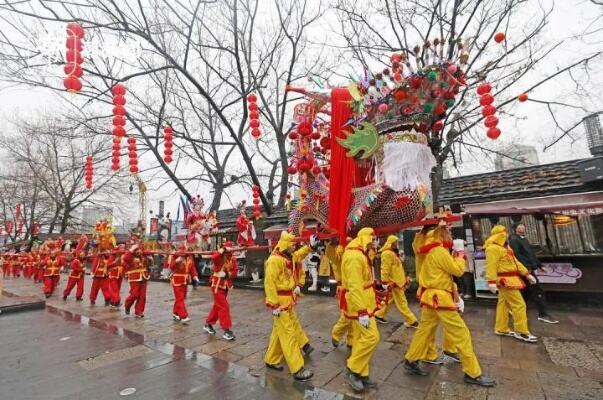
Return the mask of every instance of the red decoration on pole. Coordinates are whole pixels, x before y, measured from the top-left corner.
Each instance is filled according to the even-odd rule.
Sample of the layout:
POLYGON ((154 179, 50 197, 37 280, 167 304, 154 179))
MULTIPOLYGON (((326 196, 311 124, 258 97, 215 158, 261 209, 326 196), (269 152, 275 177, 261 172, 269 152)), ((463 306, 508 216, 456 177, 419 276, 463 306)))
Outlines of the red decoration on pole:
MULTIPOLYGON (((493 104, 495 99, 491 93, 492 87, 489 83, 484 82, 478 85, 477 90, 477 94, 480 95, 480 103, 483 107, 482 110, 482 114, 484 117, 484 125, 488 128, 487 135, 488 137, 494 140, 500 136, 501 132, 497 127, 499 120, 495 115, 497 109, 493 104)), ((500 41, 504 40, 504 34, 500 33, 496 35, 502 34, 502 38, 500 41)), ((500 42, 495 37, 495 41, 500 42)))
POLYGON ((164 161, 168 164, 172 162, 173 160, 172 156, 173 154, 173 149, 172 151, 173 143, 173 130, 172 128, 169 124, 164 127, 164 161))
POLYGON ((261 135, 258 106, 257 103, 257 97, 253 92, 247 96, 249 115, 249 125, 251 134, 253 138, 258 139, 261 135))
POLYGON ((253 214, 257 221, 261 216, 261 205, 260 192, 260 188, 259 186, 254 184, 252 187, 253 203, 253 214))
POLYGON ((83 71, 81 65, 84 61, 81 53, 83 49, 82 39, 84 38, 84 30, 78 23, 73 22, 68 24, 67 23, 66 31, 67 35, 66 42, 66 49, 65 58, 67 63, 65 64, 64 69, 65 74, 67 75, 63 82, 66 90, 71 93, 79 92, 82 88, 82 84, 80 79, 83 75, 83 71))
POLYGON ((93 186, 93 158, 91 155, 87 155, 85 161, 84 171, 84 175, 86 186, 87 190, 92 190, 93 186))
POLYGON ((111 89, 113 97, 113 104, 115 105, 112 110, 114 117, 112 118, 113 130, 113 148, 111 163, 111 168, 113 172, 118 172, 120 168, 121 146, 121 139, 126 136, 126 131, 125 127, 126 123, 126 111, 125 107, 126 101, 125 97, 126 89, 122 84, 116 83, 111 89))

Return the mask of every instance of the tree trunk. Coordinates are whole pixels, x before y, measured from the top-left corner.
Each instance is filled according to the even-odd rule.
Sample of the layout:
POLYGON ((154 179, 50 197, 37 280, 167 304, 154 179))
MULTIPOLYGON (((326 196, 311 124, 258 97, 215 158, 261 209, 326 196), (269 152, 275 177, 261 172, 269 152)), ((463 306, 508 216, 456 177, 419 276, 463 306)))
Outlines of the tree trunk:
POLYGON ((440 204, 438 203, 439 193, 442 185, 443 177, 443 167, 442 163, 438 162, 434 168, 431 174, 432 194, 433 201, 434 207, 434 212, 440 204))
POLYGON ((71 211, 72 211, 69 207, 65 207, 65 211, 63 214, 63 216, 61 222, 60 233, 63 234, 65 233, 67 228, 68 228, 70 217, 71 211))

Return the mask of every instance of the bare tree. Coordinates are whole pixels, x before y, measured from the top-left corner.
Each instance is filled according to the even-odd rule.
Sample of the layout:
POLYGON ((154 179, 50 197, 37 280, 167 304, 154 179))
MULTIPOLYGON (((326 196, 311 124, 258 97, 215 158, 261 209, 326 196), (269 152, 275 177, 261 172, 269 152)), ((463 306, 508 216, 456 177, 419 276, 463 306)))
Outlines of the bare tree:
MULTIPOLYGON (((461 148, 471 155, 476 151, 492 151, 483 144, 483 130, 478 127, 483 118, 479 103, 476 99, 475 88, 480 82, 486 80, 494 85, 498 111, 509 118, 514 118, 513 109, 517 95, 521 93, 531 93, 548 82, 558 80, 591 66, 596 61, 600 61, 601 51, 597 51, 569 60, 566 65, 525 87, 523 82, 533 71, 541 69, 553 56, 555 50, 562 46, 563 40, 553 42, 545 40, 545 29, 554 6, 519 0, 409 0, 404 2, 384 0, 365 2, 353 0, 338 0, 334 3, 341 21, 341 32, 346 46, 365 69, 376 63, 385 64, 384 57, 394 52, 404 50, 412 54, 414 45, 420 45, 420 52, 425 52, 424 43, 436 39, 448 44, 450 59, 455 44, 463 42, 470 55, 469 61, 465 70, 467 83, 453 107, 449 109, 444 130, 439 134, 431 134, 430 145, 438 163, 433 174, 433 192, 436 200, 443 175, 443 163, 450 159, 455 168, 462 157, 461 148), (498 32, 505 32, 512 37, 501 45, 493 44, 493 37, 498 32), (526 18, 521 27, 516 26, 521 15, 535 10, 537 14, 530 18, 526 18)), ((562 129, 555 117, 558 110, 553 107, 580 108, 577 104, 562 104, 552 100, 532 99, 548 105, 552 121, 566 134, 571 130, 562 129)))

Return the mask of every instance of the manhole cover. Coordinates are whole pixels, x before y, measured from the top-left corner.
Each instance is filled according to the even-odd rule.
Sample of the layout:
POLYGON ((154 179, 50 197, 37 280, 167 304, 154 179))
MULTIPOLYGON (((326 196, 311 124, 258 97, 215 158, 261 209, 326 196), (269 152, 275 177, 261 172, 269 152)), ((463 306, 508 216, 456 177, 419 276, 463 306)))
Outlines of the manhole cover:
POLYGON ((130 387, 131 388, 126 388, 120 391, 119 394, 122 396, 127 396, 135 393, 136 392, 136 388, 130 387))

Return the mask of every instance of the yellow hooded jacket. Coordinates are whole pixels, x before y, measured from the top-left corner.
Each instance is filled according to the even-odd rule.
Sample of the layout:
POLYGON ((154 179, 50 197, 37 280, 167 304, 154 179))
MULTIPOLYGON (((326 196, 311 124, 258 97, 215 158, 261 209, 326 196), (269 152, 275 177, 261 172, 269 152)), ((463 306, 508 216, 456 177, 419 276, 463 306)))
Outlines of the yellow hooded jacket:
POLYGON ((330 243, 326 247, 325 252, 325 256, 331 264, 333 274, 338 286, 341 284, 341 265, 343 252, 344 250, 342 245, 330 243))
POLYGON ((419 280, 421 287, 419 293, 419 298, 422 306, 426 306, 434 309, 457 310, 458 294, 453 280, 453 276, 459 277, 463 275, 464 271, 464 263, 459 262, 452 257, 448 249, 443 246, 444 237, 443 234, 445 228, 439 227, 427 232, 424 244, 419 251, 425 255, 420 274, 419 280))
POLYGON ((300 263, 311 250, 309 246, 305 246, 293 253, 290 259, 285 253, 286 250, 290 250, 294 247, 295 236, 286 232, 282 232, 279 240, 274 250, 265 263, 265 276, 264 280, 265 300, 266 305, 271 308, 280 308, 283 310, 291 309, 295 304, 295 298, 293 292, 296 286, 303 286, 302 279, 305 283, 305 273, 295 268, 296 263, 300 263))
POLYGON ((420 286, 421 284, 420 278, 421 268, 423 263, 426 255, 419 252, 419 250, 425 243, 426 237, 426 233, 419 231, 415 236, 412 245, 415 257, 415 276, 420 286))
POLYGON ((383 284, 390 285, 402 289, 406 288, 406 275, 404 270, 404 266, 397 252, 392 249, 393 245, 398 241, 398 237, 394 235, 390 235, 383 246, 380 250, 381 258, 381 280, 383 284))
POLYGON ((368 314, 372 316, 377 309, 374 287, 374 280, 369 257, 367 251, 369 245, 373 240, 375 231, 371 228, 363 228, 358 233, 357 237, 349 243, 346 247, 342 257, 342 293, 340 307, 348 319, 355 319, 362 314, 368 314))
POLYGON ((490 283, 494 283, 499 287, 511 289, 523 289, 526 283, 520 278, 526 276, 530 273, 525 266, 515 257, 512 249, 506 245, 507 237, 506 228, 501 225, 495 225, 491 231, 491 235, 484 244, 486 256, 486 280, 490 283))

